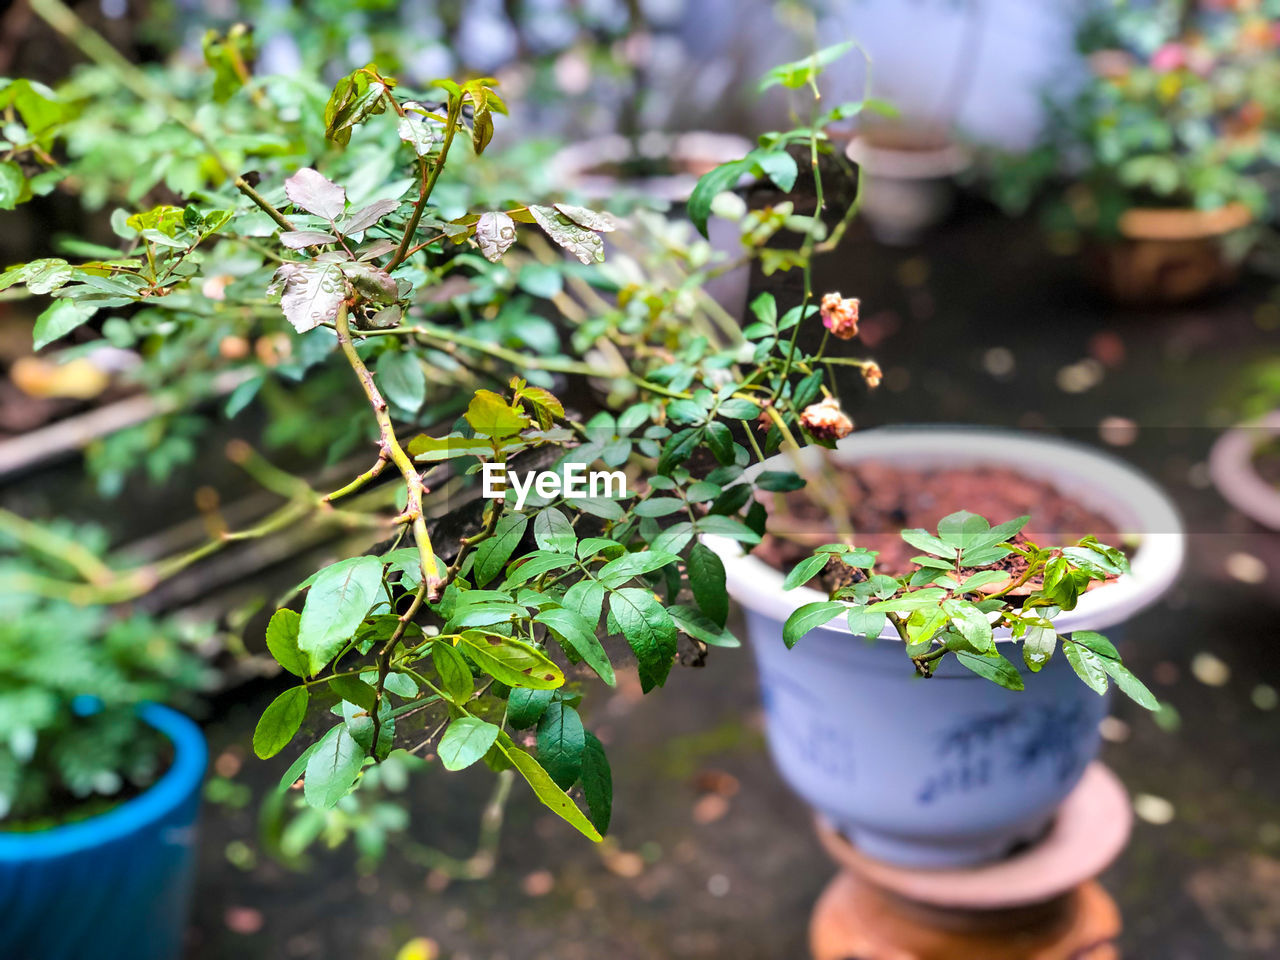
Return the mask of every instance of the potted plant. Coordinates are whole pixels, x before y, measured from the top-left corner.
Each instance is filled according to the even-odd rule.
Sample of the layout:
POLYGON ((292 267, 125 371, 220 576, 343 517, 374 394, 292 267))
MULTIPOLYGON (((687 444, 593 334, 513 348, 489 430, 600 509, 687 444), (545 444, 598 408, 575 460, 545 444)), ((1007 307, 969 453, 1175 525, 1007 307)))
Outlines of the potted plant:
POLYGON ((1211 448, 1208 464, 1212 482, 1224 499, 1254 521, 1273 529, 1280 529, 1280 441, 1280 411, 1276 405, 1280 390, 1280 364, 1266 363, 1259 368, 1253 378, 1255 386, 1243 407, 1245 422, 1226 431, 1211 448))
MULTIPOLYGON (((794 305, 759 296, 747 325, 719 323, 680 289, 663 289, 662 274, 623 287, 615 299, 571 309, 554 288, 544 298, 564 314, 555 324, 517 293, 552 271, 565 281, 593 275, 616 221, 576 204, 523 199, 506 191, 477 200, 453 170, 485 166, 495 117, 507 108, 492 80, 440 81, 414 92, 369 64, 338 80, 323 110, 304 115, 327 141, 308 158, 265 158, 251 183, 187 104, 116 63, 129 88, 156 101, 197 140, 209 168, 226 174, 177 204, 121 215, 119 257, 42 266, 38 281, 52 301, 36 325, 49 340, 99 321, 98 312, 169 335, 210 322, 191 302, 233 249, 238 269, 213 311, 251 319, 255 331, 283 332, 294 350, 344 371, 354 404, 320 396, 314 421, 360 412, 367 459, 337 484, 319 488, 238 447, 236 456, 286 500, 272 515, 239 530, 214 522, 211 540, 186 553, 129 570, 74 570, 39 589, 82 599, 128 599, 213 553, 319 516, 342 516, 376 545, 327 564, 298 585, 298 603, 274 611, 264 641, 288 683, 260 717, 252 742, 259 757, 295 753, 282 777, 313 807, 328 811, 373 779, 368 772, 397 752, 433 756, 449 771, 484 763, 505 778, 523 780, 546 806, 593 841, 607 830, 614 798, 604 745, 587 728, 591 685, 617 683, 617 660, 633 661, 644 692, 663 686, 675 662, 704 663, 713 648, 739 642, 726 628, 729 601, 727 565, 706 537, 755 546, 767 532, 769 495, 822 477, 751 467, 807 442, 828 446, 853 429, 826 377, 831 365, 855 366, 870 387, 880 383, 879 367, 834 350, 857 333, 857 301, 812 290, 809 267, 815 252, 838 241, 857 207, 840 212, 829 230, 820 159, 832 152, 817 107, 801 129, 765 135, 752 153, 708 171, 689 198, 689 216, 701 227, 716 197, 751 172, 790 190, 798 173, 789 146, 802 145, 815 170, 813 216, 778 211, 756 226, 768 236, 785 227, 801 234, 798 249, 762 251, 773 269, 795 269, 803 291, 794 305), (403 142, 371 191, 365 140, 384 158, 391 137, 403 142), (554 244, 582 263, 579 271, 552 254, 522 283, 532 250, 554 244), (816 350, 803 347, 799 333, 820 324, 827 330, 816 350), (605 405, 579 384, 612 383, 605 405)), ((1076 559, 1048 558, 1072 591, 1122 559, 1090 540, 1076 559)), ((773 71, 767 81, 794 90, 812 87, 831 50, 773 71)), ((108 60, 56 0, 38 2, 88 54, 108 60)), ((965 651, 990 674, 1008 678, 994 643, 965 651)), ((29 263, 4 275, 10 284, 30 286, 29 263)), ((1125 686, 1149 704, 1149 695, 1125 673, 1125 686)))
POLYGON ((20 556, 6 555, 0 636, 0 900, 7 918, 0 933, 0 951, 7 957, 68 958, 89 955, 135 960, 171 960, 181 952, 195 857, 195 831, 206 759, 206 745, 199 727, 169 705, 188 705, 207 672, 190 645, 190 629, 139 614, 123 616, 12 590, 20 578, 30 590, 42 576, 62 574, 66 562, 101 571, 100 560, 85 544, 101 540, 95 530, 68 531, 6 524, 5 537, 26 545, 20 556))
POLYGON ((1179 3, 1167 5, 1159 15, 1117 0, 1096 6, 1080 28, 1079 45, 1089 68, 1088 80, 1072 96, 1053 96, 1053 110, 1041 144, 1027 154, 996 163, 995 196, 1009 209, 1024 209, 1044 180, 1061 175, 1071 182, 1045 209, 1046 225, 1065 244, 1083 248, 1091 276, 1118 302, 1157 304, 1183 302, 1229 284, 1265 220, 1268 204, 1268 135, 1280 112, 1280 64, 1274 56, 1276 13, 1266 5, 1179 3))
MULTIPOLYGON (((1107 455, 1056 440, 962 427, 875 430, 847 437, 831 453, 808 447, 801 456, 811 483, 845 483, 835 496, 855 506, 852 537, 832 544, 838 528, 826 522, 815 529, 788 515, 774 518, 771 530, 824 544, 793 567, 784 559, 796 551, 747 554, 730 542, 707 538, 725 566, 729 591, 746 612, 747 629, 760 669, 771 754, 791 786, 868 855, 915 867, 956 867, 994 859, 1038 838, 1098 750, 1098 722, 1106 715, 1108 678, 1144 706, 1155 709, 1155 698, 1120 664, 1114 645, 1097 631, 1118 632, 1124 621, 1168 590, 1180 568, 1184 544, 1177 512, 1156 485, 1107 455), (964 494, 1010 511, 1031 506, 1034 543, 1023 536, 1027 515, 997 524, 963 510, 901 533, 867 532, 882 516, 936 517, 964 494), (1085 519, 1127 540, 1140 533, 1132 558, 1080 533, 1085 519)), ((751 468, 763 472, 788 468, 786 456, 751 468)))

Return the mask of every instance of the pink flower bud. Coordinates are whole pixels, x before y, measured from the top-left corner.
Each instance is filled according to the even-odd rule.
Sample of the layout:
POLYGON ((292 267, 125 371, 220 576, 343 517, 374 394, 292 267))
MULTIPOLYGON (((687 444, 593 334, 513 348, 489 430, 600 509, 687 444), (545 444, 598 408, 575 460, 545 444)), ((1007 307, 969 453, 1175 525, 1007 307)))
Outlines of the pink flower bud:
POLYGON ((879 386, 883 379, 883 373, 881 367, 874 361, 869 361, 863 366, 862 371, 863 377, 868 387, 875 388, 879 386))
POLYGON ((1187 55, 1186 48, 1181 43, 1167 43, 1158 49, 1153 55, 1150 61, 1150 66, 1158 72, 1168 72, 1184 68, 1187 63, 1187 55))

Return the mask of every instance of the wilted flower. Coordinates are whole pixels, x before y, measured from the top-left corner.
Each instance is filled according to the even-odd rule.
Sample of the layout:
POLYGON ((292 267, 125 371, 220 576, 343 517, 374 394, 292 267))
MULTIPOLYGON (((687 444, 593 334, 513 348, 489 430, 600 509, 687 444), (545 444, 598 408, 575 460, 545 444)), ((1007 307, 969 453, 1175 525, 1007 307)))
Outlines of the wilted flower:
POLYGON ((862 368, 862 375, 868 387, 873 388, 878 387, 881 383, 883 379, 883 373, 881 367, 874 361, 868 361, 862 368))
POLYGON ((841 408, 838 399, 829 397, 805 408, 800 417, 800 423, 815 438, 825 440, 838 440, 850 434, 853 429, 853 423, 841 408))
POLYGON ((843 298, 839 292, 824 294, 821 302, 820 313, 824 327, 840 339, 852 339, 858 332, 859 309, 860 301, 856 298, 843 298))

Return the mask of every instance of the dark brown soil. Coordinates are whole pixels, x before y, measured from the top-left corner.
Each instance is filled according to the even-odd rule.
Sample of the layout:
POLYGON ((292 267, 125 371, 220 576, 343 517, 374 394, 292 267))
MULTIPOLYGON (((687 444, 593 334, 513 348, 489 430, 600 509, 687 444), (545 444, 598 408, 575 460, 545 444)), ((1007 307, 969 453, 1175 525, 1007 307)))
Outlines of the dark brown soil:
MULTIPOLYGON (((1009 468, 904 469, 873 461, 831 472, 830 479, 849 512, 857 545, 879 551, 875 572, 902 577, 918 567, 909 560, 922 552, 901 539, 900 530, 919 527, 934 532, 940 519, 962 509, 986 517, 993 525, 1027 514, 1032 520, 1014 542, 1030 540, 1042 546, 1065 546, 1091 533, 1104 542, 1119 546, 1112 522, 1060 493, 1051 483, 1026 477, 1009 468)), ((806 489, 783 495, 771 503, 770 533, 756 554, 779 570, 788 571, 817 546, 837 539, 826 510, 815 502, 806 489)), ((826 590, 861 579, 862 575, 833 560, 814 583, 826 590)), ((995 565, 1016 577, 1025 569, 1025 562, 1015 554, 995 565)), ((1032 579, 1025 591, 1038 585, 1032 579)))

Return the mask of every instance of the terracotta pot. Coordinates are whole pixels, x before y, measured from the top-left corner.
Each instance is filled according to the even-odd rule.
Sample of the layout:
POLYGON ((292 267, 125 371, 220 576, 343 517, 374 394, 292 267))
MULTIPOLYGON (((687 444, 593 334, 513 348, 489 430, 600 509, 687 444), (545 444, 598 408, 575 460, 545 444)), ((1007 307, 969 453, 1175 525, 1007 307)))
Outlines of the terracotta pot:
POLYGON ((1252 424, 1239 426, 1228 431, 1216 441, 1210 453, 1209 464, 1210 476, 1214 485, 1225 500, 1238 510, 1264 526, 1280 530, 1280 489, 1259 476, 1254 465, 1254 455, 1260 444, 1280 435, 1280 410, 1276 410, 1252 424))
POLYGON ((856 136, 848 142, 845 152, 865 176, 860 213, 866 219, 875 238, 885 244, 896 246, 915 244, 930 229, 942 221, 950 211, 954 196, 952 178, 970 165, 972 157, 967 149, 944 138, 915 135, 875 133, 856 136))
MULTIPOLYGON (((601 137, 566 146, 552 158, 553 181, 592 200, 608 199, 627 189, 673 204, 685 204, 699 178, 717 165, 742 158, 754 148, 751 142, 735 135, 697 131, 680 134, 645 133, 633 141, 618 134, 601 137), (669 172, 652 175, 629 175, 626 170, 627 165, 646 160, 669 166, 669 172)), ((731 316, 741 317, 745 311, 750 275, 750 266, 743 266, 712 279, 704 288, 731 316)), ((729 259, 741 254, 737 225, 712 216, 707 224, 711 247, 729 259)))
POLYGON ((1211 210, 1179 208, 1133 208, 1121 216, 1118 226, 1122 239, 1096 244, 1088 251, 1086 265, 1095 283, 1117 302, 1144 305, 1177 304, 1230 285, 1238 277, 1239 265, 1225 257, 1221 241, 1226 236, 1249 225, 1253 216, 1243 204, 1233 204, 1211 210))

